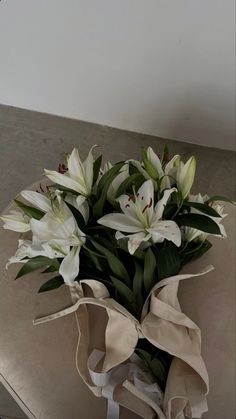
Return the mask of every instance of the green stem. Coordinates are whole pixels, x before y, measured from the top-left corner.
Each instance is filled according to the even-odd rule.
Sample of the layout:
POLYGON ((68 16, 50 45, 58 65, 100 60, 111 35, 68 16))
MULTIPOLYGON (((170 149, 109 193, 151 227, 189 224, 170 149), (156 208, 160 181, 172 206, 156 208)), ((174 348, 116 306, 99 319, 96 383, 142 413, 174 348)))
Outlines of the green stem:
POLYGON ((176 211, 172 217, 172 220, 177 216, 179 212, 183 205, 184 201, 185 200, 182 200, 176 211))

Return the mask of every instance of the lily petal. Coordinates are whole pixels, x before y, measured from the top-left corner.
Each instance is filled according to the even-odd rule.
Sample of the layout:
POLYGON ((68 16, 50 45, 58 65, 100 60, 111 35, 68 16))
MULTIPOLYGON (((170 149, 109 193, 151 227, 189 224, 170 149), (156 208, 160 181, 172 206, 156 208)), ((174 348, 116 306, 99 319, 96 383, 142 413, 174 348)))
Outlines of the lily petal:
POLYGON ((165 190, 162 198, 157 203, 155 207, 155 214, 154 219, 155 217, 155 221, 160 220, 163 214, 165 207, 170 196, 173 192, 177 191, 176 188, 170 188, 172 189, 165 190))
POLYGON ((135 233, 143 230, 143 227, 139 220, 135 220, 135 219, 124 214, 114 213, 110 214, 108 214, 98 220, 98 224, 100 224, 113 229, 125 232, 135 233))
POLYGON ((84 170, 83 165, 80 158, 79 154, 78 149, 74 148, 72 152, 69 157, 68 162, 68 172, 70 177, 82 183, 84 179, 84 170))
POLYGON ((89 217, 89 205, 87 200, 85 199, 83 202, 82 198, 83 198, 80 194, 76 199, 76 201, 78 209, 82 215, 86 224, 88 223, 89 217))
POLYGON ((185 226, 183 232, 183 237, 184 241, 189 242, 190 242, 194 240, 203 234, 203 232, 197 229, 195 229, 191 227, 185 226))
POLYGON ((163 176, 164 172, 163 171, 161 162, 158 156, 153 150, 151 147, 148 147, 147 150, 147 158, 151 163, 155 169, 157 173, 157 177, 159 178, 163 176))
POLYGON ((78 275, 79 271, 80 258, 79 257, 80 248, 79 246, 77 247, 72 247, 71 251, 68 254, 63 260, 60 266, 59 271, 60 274, 63 278, 65 283, 72 286, 75 279, 78 275))
POLYGON ((49 212, 47 211, 51 210, 51 206, 50 199, 38 192, 25 190, 21 192, 21 196, 27 201, 32 204, 37 208, 45 212, 49 212))
POLYGON ((144 177, 144 178, 148 180, 149 178, 150 180, 150 177, 146 170, 145 169, 139 161, 133 159, 129 159, 131 160, 126 161, 132 163, 139 171, 144 177))
POLYGON ((128 245, 128 249, 130 254, 133 255, 143 241, 147 241, 151 236, 150 234, 148 235, 147 236, 145 232, 140 232, 129 236, 128 245))
POLYGON ((46 170, 46 168, 44 171, 46 176, 51 180, 54 182, 67 188, 73 190, 86 196, 87 194, 87 189, 85 189, 84 185, 73 179, 66 174, 62 174, 55 171, 46 170))
POLYGON ((95 147, 97 147, 95 144, 90 150, 86 159, 83 164, 85 173, 85 182, 87 187, 88 193, 89 194, 90 194, 92 190, 93 178, 93 167, 94 161, 93 157, 92 152, 95 147))
POLYGON ((163 238, 173 242, 178 248, 181 244, 181 232, 177 224, 173 221, 159 221, 154 228, 152 228, 148 229, 152 236, 154 243, 163 241, 163 238))
POLYGON ((123 213, 128 216, 133 218, 136 223, 137 221, 137 210, 135 204, 130 196, 124 194, 115 200, 118 202, 123 213))
POLYGON ((127 239, 128 241, 128 249, 130 254, 134 254, 135 252, 141 244, 142 242, 146 242, 147 241, 151 238, 151 234, 149 232, 148 235, 145 231, 133 234, 127 235, 125 235, 119 231, 117 231, 115 236, 117 240, 123 239, 127 239))
POLYGON ((5 215, 2 215, 0 218, 4 223, 3 228, 6 229, 22 233, 25 232, 30 231, 31 229, 29 222, 29 218, 28 218, 22 213, 18 211, 12 210, 9 214, 5 215))
POLYGON ((196 168, 196 160, 193 156, 189 158, 189 159, 184 165, 181 161, 179 165, 176 176, 178 190, 181 191, 183 199, 187 197, 190 192, 194 180, 196 168))
POLYGON ((14 256, 10 258, 7 264, 7 268, 10 264, 20 262, 25 258, 32 258, 38 256, 44 256, 49 258, 52 259, 55 257, 55 253, 48 244, 38 245, 33 245, 31 241, 25 240, 19 240, 18 243, 18 248, 14 256))

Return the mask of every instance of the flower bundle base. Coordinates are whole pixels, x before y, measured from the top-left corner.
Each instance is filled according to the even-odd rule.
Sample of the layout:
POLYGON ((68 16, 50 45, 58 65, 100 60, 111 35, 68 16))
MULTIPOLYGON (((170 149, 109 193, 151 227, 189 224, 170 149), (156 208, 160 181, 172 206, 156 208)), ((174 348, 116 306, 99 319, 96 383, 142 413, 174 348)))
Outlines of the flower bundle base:
POLYGON ((210 266, 197 274, 183 274, 167 278, 159 282, 151 291, 143 307, 141 323, 122 306, 110 297, 108 290, 103 284, 95 280, 84 280, 70 288, 73 305, 57 313, 34 320, 35 325, 50 321, 74 312, 78 321, 79 339, 76 357, 76 364, 79 373, 89 388, 97 396, 108 398, 108 410, 107 419, 119 419, 119 405, 123 405, 145 419, 159 418, 178 419, 186 417, 200 418, 207 409, 206 395, 208 391, 208 375, 201 354, 201 334, 198 326, 187 317, 181 310, 177 296, 179 281, 203 275, 214 268, 210 266), (143 370, 142 361, 133 355, 139 338, 145 338, 157 347, 168 352, 174 356, 169 372, 163 401, 160 391, 143 370), (99 323, 99 331, 96 327, 99 323))

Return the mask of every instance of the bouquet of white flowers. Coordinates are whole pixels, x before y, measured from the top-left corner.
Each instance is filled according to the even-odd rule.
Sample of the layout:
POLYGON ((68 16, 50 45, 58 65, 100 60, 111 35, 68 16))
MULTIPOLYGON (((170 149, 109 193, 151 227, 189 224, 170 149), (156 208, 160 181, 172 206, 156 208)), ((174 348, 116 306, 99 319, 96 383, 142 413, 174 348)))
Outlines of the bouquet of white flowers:
POLYGON ((149 147, 142 151, 142 161, 128 160, 112 164, 108 162, 102 167, 102 155, 94 160, 91 149, 85 161, 81 161, 77 148, 67 157, 65 164, 60 164, 58 171, 45 170, 45 176, 51 180, 40 184, 39 190, 24 190, 14 202, 19 209, 1 217, 4 222, 3 227, 20 233, 19 246, 14 256, 9 259, 8 265, 17 262, 22 265, 17 278, 41 268, 45 274, 51 272, 53 277, 40 287, 39 292, 46 292, 66 284, 71 292, 72 306, 46 317, 34 320, 35 325, 75 312, 80 335, 77 351, 77 369, 86 383, 96 396, 102 396, 108 398, 108 418, 119 418, 119 405, 123 405, 145 418, 180 419, 186 417, 200 417, 207 408, 205 397, 208 391, 208 376, 201 354, 201 338, 199 328, 181 310, 177 297, 178 285, 180 280, 203 274, 211 270, 211 266, 196 274, 180 274, 182 267, 191 260, 199 257, 210 249, 209 235, 227 237, 222 221, 225 216, 221 202, 229 199, 220 196, 190 195, 195 175, 196 161, 192 156, 185 164, 177 154, 171 160, 166 146, 161 158, 149 147))

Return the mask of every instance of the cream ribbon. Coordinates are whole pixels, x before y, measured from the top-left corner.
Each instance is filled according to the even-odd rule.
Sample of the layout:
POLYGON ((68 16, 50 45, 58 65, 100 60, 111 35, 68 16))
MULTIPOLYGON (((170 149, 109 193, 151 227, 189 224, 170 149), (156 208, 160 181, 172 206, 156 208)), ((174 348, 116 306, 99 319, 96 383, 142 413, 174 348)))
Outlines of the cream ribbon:
MULTIPOLYGON (((76 302, 72 306, 53 314, 33 320, 34 325, 47 322, 78 311, 77 322, 80 334, 77 352, 77 358, 79 363, 84 350, 84 343, 80 341, 86 338, 86 328, 80 315, 80 310, 84 307, 91 305, 103 308, 107 312, 108 318, 106 329, 106 350, 101 373, 99 380, 108 380, 113 369, 129 359, 133 353, 139 338, 144 337, 157 347, 173 355, 174 357, 168 377, 165 394, 164 403, 166 418, 180 418, 183 411, 190 417, 200 417, 203 412, 207 410, 205 396, 208 392, 208 375, 201 356, 201 339, 199 327, 193 322, 181 311, 177 297, 178 283, 182 280, 203 275, 211 271, 214 267, 210 266, 196 274, 182 274, 167 278, 157 283, 151 291, 144 305, 140 322, 116 301, 111 298, 105 286, 100 282, 93 280, 83 280, 71 287, 72 299, 76 302), (92 292, 93 297, 84 297, 84 286, 88 286, 92 292), (176 405, 175 401, 176 398, 180 401, 176 405), (172 412, 173 408, 175 412, 173 416, 172 412)), ((90 377, 95 387, 91 387, 84 372, 84 363, 80 363, 77 368, 84 381, 97 396, 102 394, 94 390, 98 387, 95 382, 98 378, 93 372, 93 366, 90 370, 90 377)), ((160 408, 156 409, 155 403, 151 403, 149 398, 148 403, 161 418, 160 408)), ((132 392, 131 385, 127 382, 122 385, 132 392)), ((107 397, 110 401, 111 391, 107 397)), ((139 394, 141 395, 144 389, 139 394)))
POLYGON ((138 365, 139 360, 134 356, 130 363, 120 365, 105 373, 100 373, 95 371, 102 358, 104 358, 105 353, 106 352, 94 349, 88 359, 87 367, 93 384, 102 388, 102 396, 108 400, 107 419, 119 419, 120 413, 120 406, 118 402, 114 401, 114 391, 117 385, 128 379, 133 382, 136 387, 155 403, 159 412, 159 419, 166 419, 164 414, 159 407, 163 400, 163 394, 156 383, 151 382, 149 375, 142 370, 138 365))

